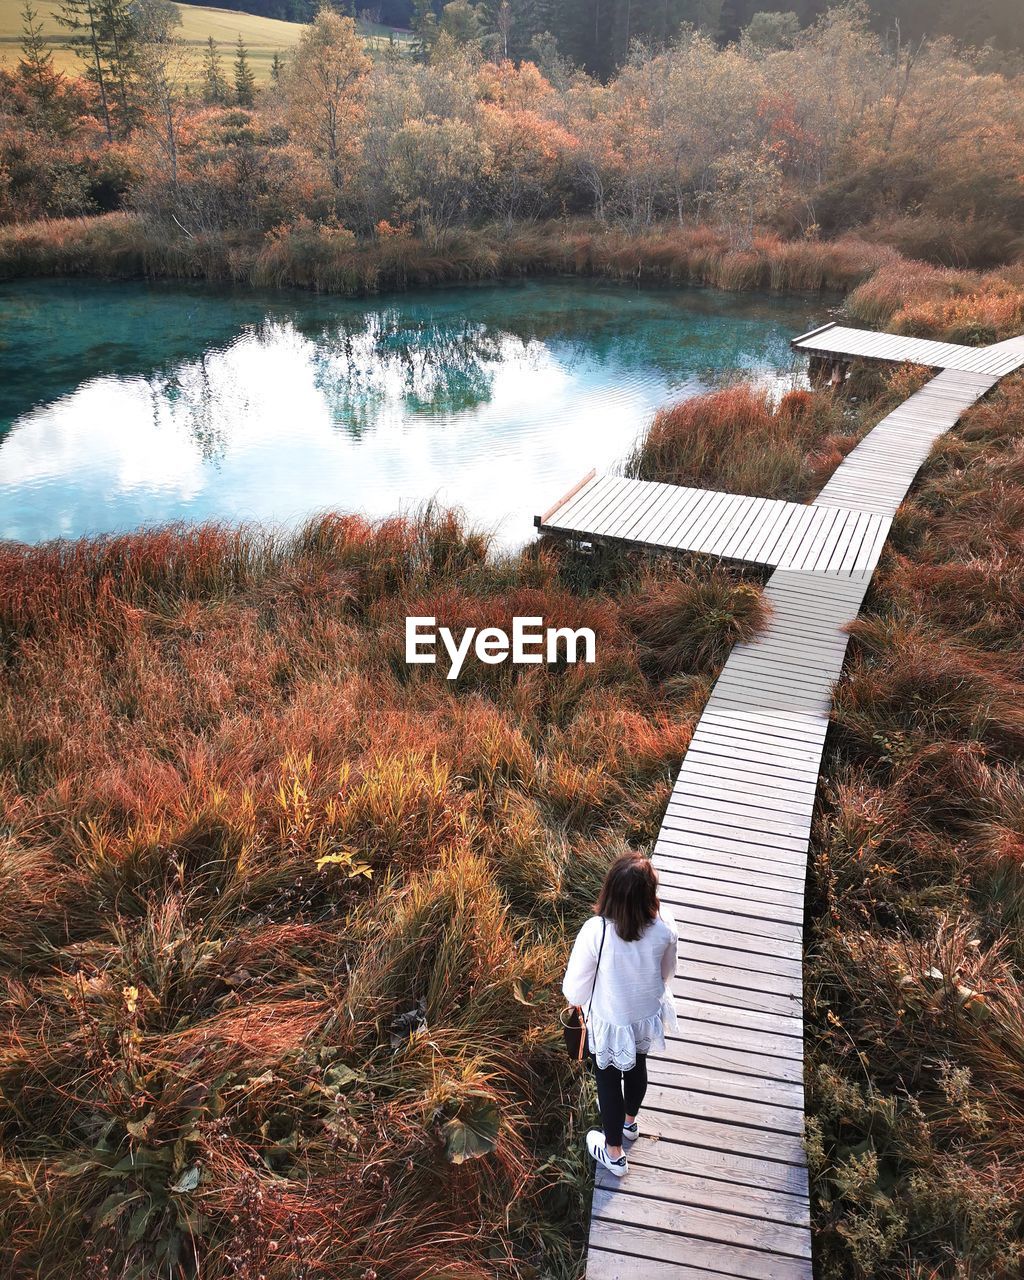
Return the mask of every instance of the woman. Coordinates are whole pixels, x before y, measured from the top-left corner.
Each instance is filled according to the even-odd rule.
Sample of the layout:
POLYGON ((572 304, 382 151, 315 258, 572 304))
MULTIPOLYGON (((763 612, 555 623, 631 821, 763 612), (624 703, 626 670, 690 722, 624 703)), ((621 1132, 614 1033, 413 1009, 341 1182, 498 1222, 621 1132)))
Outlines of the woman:
POLYGON ((622 1144, 625 1137, 635 1141, 639 1132, 636 1117, 647 1088, 646 1055, 653 1049, 665 1049, 664 1029, 676 1030, 675 1008, 668 984, 675 972, 678 935, 671 914, 659 906, 656 875, 652 862, 643 855, 632 853, 618 857, 608 871, 592 918, 582 927, 574 943, 562 989, 568 1003, 581 1007, 588 1026, 588 1047, 593 1055, 603 1132, 595 1129, 587 1133, 587 1149, 596 1162, 620 1178, 629 1170, 622 1144))

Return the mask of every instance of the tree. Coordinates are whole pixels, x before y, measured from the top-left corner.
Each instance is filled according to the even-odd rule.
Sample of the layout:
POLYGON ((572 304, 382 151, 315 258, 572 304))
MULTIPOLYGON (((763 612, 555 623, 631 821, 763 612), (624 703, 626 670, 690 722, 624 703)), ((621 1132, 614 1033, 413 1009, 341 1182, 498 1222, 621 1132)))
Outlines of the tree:
POLYGON ((22 55, 18 63, 18 73, 27 84, 36 83, 41 91, 54 74, 52 54, 43 35, 42 25, 30 0, 25 0, 25 5, 21 12, 22 22, 22 36, 20 44, 22 55))
POLYGON ((556 123, 531 109, 484 104, 481 112, 486 151, 483 173, 487 186, 487 201, 496 216, 510 229, 516 220, 535 217, 546 211, 557 211, 560 192, 559 175, 568 169, 566 161, 574 150, 575 139, 556 123))
POLYGON ((102 32, 109 45, 108 60, 119 105, 121 133, 126 137, 139 122, 145 88, 140 79, 140 5, 134 0, 99 0, 102 32))
POLYGON ((479 17, 475 8, 466 0, 452 0, 443 7, 440 23, 440 33, 447 36, 457 45, 473 45, 478 43, 482 35, 479 17))
POLYGON ((272 60, 270 70, 271 79, 274 84, 279 84, 284 67, 284 61, 279 52, 275 51, 272 60))
POLYGON ((794 11, 782 12, 757 12, 742 32, 742 40, 745 48, 757 53, 778 49, 793 48, 800 34, 799 18, 794 11))
POLYGON ((208 105, 225 105, 229 99, 229 85, 223 72, 218 45, 213 36, 209 35, 203 58, 203 70, 202 74, 203 100, 208 105))
MULTIPOLYGON (((185 107, 185 88, 191 72, 189 47, 173 33, 182 21, 179 7, 168 0, 136 0, 136 32, 139 43, 139 57, 145 89, 145 111, 142 123, 154 138, 166 158, 169 181, 173 190, 178 186, 178 163, 181 116, 185 107)), ((206 54, 216 54, 216 46, 211 37, 206 54)))
POLYGON ((140 66, 139 5, 135 0, 62 0, 61 11, 56 15, 58 23, 71 32, 69 43, 79 54, 84 64, 84 78, 95 86, 98 93, 100 112, 108 139, 113 139, 115 119, 119 135, 127 137, 139 122, 145 90, 140 66))
POLYGON ((438 36, 438 23, 432 0, 413 0, 412 30, 415 36, 415 51, 420 60, 426 60, 438 36))
POLYGON ((237 40, 234 73, 235 94, 238 105, 245 107, 251 107, 255 101, 255 77, 248 62, 248 52, 240 32, 237 40))
POLYGON ((450 227, 464 214, 477 194, 489 154, 468 121, 428 116, 408 121, 395 137, 392 156, 394 179, 404 212, 414 217, 421 231, 440 242, 450 227))
POLYGON ((66 78, 53 67, 53 56, 43 33, 42 24, 31 0, 27 0, 21 14, 23 23, 20 58, 17 65, 17 73, 36 109, 40 123, 46 131, 65 133, 70 121, 66 78))
POLYGON ((501 57, 505 59, 509 59, 509 42, 513 26, 513 12, 509 0, 501 0, 497 7, 494 17, 494 25, 501 57))
POLYGON ((63 0, 60 12, 55 16, 58 23, 70 32, 69 43, 78 53, 83 62, 85 78, 96 87, 99 100, 100 112, 108 142, 113 140, 113 133, 108 88, 110 73, 108 63, 108 46, 102 31, 101 18, 97 0, 63 0))
POLYGON ((371 66, 353 20, 339 15, 325 5, 318 13, 313 23, 304 31, 293 57, 286 79, 290 124, 297 138, 306 145, 324 166, 336 191, 342 191, 358 151, 358 139, 355 126, 362 113, 360 88, 371 66))
POLYGON ((734 150, 722 157, 716 166, 718 186, 714 202, 720 217, 729 231, 734 243, 743 248, 751 247, 757 226, 776 207, 782 185, 782 172, 778 158, 771 146, 763 144, 756 152, 734 150))

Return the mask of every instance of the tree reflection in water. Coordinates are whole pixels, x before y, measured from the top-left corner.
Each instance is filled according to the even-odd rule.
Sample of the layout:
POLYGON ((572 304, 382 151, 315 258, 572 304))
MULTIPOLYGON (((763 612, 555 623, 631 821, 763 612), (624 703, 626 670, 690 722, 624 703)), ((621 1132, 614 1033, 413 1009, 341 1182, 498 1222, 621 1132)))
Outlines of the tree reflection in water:
POLYGON ((611 466, 625 455, 657 406, 740 373, 786 378, 792 363, 788 337, 819 323, 827 303, 690 290, 645 290, 574 280, 436 290, 367 301, 303 294, 91 282, 31 281, 0 287, 0 535, 29 541, 175 519, 250 519, 291 522, 325 507, 383 515, 434 497, 465 506, 471 519, 503 527, 507 545, 529 536, 535 502, 566 487, 590 465, 611 466))

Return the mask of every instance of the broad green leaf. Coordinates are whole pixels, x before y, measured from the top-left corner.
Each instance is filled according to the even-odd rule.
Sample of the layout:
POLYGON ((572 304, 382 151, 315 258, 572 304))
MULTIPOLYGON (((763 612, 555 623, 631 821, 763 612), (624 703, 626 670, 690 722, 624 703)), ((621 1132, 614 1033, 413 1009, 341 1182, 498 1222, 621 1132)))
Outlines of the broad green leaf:
POLYGON ((500 1128, 500 1112, 496 1103, 485 1097, 473 1097, 461 1105, 457 1114, 443 1125, 443 1130, 447 1160, 454 1164, 460 1164, 468 1160, 482 1157, 494 1151, 496 1147, 500 1128))
POLYGON ((340 1064, 327 1070, 324 1076, 325 1083, 334 1090, 338 1091, 356 1083, 362 1084, 366 1082, 365 1074, 345 1064, 340 1064))
POLYGON ((141 1240, 144 1235, 154 1208, 153 1203, 149 1203, 136 1210, 131 1219, 125 1241, 125 1247, 130 1248, 141 1240))
POLYGON ((116 1192, 107 1196, 99 1207, 93 1220, 94 1230, 111 1225, 128 1204, 137 1199, 141 1193, 137 1192, 126 1193, 122 1192, 116 1192))
POLYGON ((524 978, 519 978, 514 980, 513 985, 513 995, 517 1002, 527 1006, 532 1006, 534 1002, 532 998, 535 990, 535 985, 531 980, 524 978))

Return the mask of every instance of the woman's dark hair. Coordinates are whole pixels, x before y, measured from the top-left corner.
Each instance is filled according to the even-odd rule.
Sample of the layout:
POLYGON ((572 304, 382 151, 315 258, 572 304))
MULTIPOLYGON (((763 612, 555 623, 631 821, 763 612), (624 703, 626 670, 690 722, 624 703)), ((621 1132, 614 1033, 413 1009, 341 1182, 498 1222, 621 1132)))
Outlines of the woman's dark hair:
POLYGON ((647 857, 638 853, 627 853, 616 858, 607 873, 594 911, 613 923, 620 937, 626 942, 638 940, 658 914, 657 881, 653 865, 647 857))

